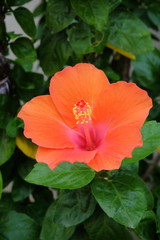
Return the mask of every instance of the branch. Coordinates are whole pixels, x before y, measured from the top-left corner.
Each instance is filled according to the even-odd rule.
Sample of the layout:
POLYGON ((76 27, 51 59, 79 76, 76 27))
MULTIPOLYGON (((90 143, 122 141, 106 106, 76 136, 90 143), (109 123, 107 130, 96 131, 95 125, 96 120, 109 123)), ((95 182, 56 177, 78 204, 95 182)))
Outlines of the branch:
POLYGON ((129 75, 130 71, 130 63, 131 63, 130 59, 129 59, 125 57, 124 58, 124 66, 122 74, 122 79, 127 82, 129 82, 130 78, 130 73, 129 75))
POLYGON ((146 180, 147 178, 151 173, 156 166, 157 166, 160 159, 160 152, 155 158, 153 161, 153 162, 148 168, 142 177, 143 180, 146 180))

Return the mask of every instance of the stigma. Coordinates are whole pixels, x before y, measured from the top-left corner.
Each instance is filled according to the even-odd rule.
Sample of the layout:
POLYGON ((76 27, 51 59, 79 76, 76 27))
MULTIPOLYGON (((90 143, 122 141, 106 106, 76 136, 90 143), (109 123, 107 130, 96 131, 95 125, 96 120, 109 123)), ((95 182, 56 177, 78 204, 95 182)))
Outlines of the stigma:
POLYGON ((78 101, 75 105, 74 103, 73 112, 73 113, 75 117, 76 121, 77 119, 76 124, 80 124, 89 123, 87 122, 91 121, 91 115, 92 111, 90 105, 82 99, 83 100, 78 101))

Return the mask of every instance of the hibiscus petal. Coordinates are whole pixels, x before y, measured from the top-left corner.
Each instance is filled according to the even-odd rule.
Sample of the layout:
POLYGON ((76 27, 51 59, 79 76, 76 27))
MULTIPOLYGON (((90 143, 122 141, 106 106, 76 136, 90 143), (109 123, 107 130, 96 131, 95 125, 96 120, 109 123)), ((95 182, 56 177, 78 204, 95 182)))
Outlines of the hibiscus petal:
POLYGON ((141 139, 141 134, 139 129, 132 126, 122 126, 109 131, 108 132, 103 143, 98 147, 97 148, 97 153, 94 159, 90 161, 90 162, 86 164, 91 167, 97 171, 104 170, 108 170, 119 169, 122 160, 126 157, 132 157, 132 152, 135 147, 140 147, 144 144, 143 143, 141 139))
POLYGON ((81 63, 72 67, 68 67, 61 71, 57 73, 52 77, 50 87, 50 93, 53 100, 58 110, 62 116, 64 120, 69 126, 74 127, 76 122, 73 113, 73 107, 78 101, 82 99, 90 104, 91 108, 95 108, 94 107, 100 95, 109 84, 108 80, 103 71, 100 70, 94 67, 93 65, 85 63, 81 63))
POLYGON ((51 169, 54 169, 59 163, 64 162, 66 161, 71 163, 78 162, 88 163, 89 161, 95 157, 96 151, 97 150, 91 151, 86 151, 86 150, 81 148, 71 149, 67 149, 59 150, 47 148, 39 147, 36 156, 36 160, 39 162, 43 162, 47 164, 51 169))
POLYGON ((100 99, 97 104, 93 111, 92 118, 94 124, 101 123, 105 124, 109 128, 113 128, 127 124, 135 126, 141 128, 147 116, 152 105, 152 99, 148 96, 147 92, 143 90, 138 87, 133 83, 128 83, 121 81, 116 83, 112 84, 101 94, 100 99))
POLYGON ((33 142, 40 146, 51 148, 73 148, 74 146, 70 140, 70 135, 73 130, 69 128, 69 127, 65 125, 61 117, 56 109, 54 104, 50 96, 48 95, 44 95, 46 96, 41 96, 33 98, 33 99, 25 104, 20 111, 18 115, 18 117, 24 120, 25 127, 24 128, 24 133, 25 137, 30 138, 31 138, 33 142))

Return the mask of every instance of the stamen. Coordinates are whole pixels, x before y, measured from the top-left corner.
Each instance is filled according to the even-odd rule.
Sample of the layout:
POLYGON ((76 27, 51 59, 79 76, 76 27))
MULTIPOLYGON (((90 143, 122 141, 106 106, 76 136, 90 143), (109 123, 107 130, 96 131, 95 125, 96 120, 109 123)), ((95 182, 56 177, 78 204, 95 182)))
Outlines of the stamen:
POLYGON ((73 114, 75 115, 75 119, 77 120, 76 124, 81 124, 88 123, 91 119, 91 115, 92 111, 90 106, 87 101, 86 103, 84 100, 81 100, 79 101, 75 104, 74 103, 73 114))

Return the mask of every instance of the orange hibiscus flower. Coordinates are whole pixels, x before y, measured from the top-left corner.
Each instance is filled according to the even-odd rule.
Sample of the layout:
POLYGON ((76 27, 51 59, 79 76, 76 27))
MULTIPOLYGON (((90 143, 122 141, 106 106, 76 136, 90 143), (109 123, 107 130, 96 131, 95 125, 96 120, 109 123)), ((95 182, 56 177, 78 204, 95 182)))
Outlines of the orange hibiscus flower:
POLYGON ((24 120, 25 127, 24 134, 27 138, 31 138, 33 142, 39 146, 37 151, 36 158, 37 161, 46 163, 52 170, 61 162, 67 161, 71 163, 78 162, 83 162, 97 171, 104 170, 111 170, 119 168, 122 160, 126 157, 132 157, 132 152, 135 147, 139 147, 143 145, 140 130, 152 106, 152 102, 145 91, 136 86, 136 84, 120 81, 116 83, 110 84, 104 72, 89 64, 83 62, 72 67, 68 67, 54 75, 51 80, 50 87, 50 95, 39 96, 34 98, 23 106, 17 117, 24 120))

